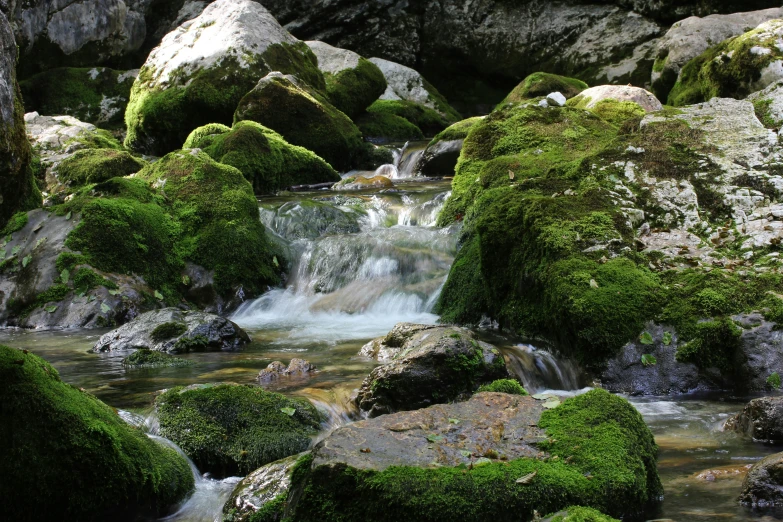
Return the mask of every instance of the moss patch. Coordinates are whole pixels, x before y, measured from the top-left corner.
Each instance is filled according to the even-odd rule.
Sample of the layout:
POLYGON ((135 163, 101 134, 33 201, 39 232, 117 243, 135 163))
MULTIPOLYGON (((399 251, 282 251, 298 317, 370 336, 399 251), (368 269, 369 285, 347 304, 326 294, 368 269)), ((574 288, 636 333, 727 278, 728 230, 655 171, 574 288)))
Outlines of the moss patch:
POLYGON ((513 89, 501 104, 522 102, 522 101, 544 96, 554 92, 559 92, 569 99, 577 95, 584 90, 588 88, 587 84, 577 79, 557 75, 548 73, 538 72, 528 76, 513 89))
POLYGON ((429 145, 433 145, 438 142, 443 141, 464 140, 472 129, 481 121, 482 121, 484 117, 478 116, 459 121, 451 125, 436 135, 431 141, 429 145))
POLYGON ((405 119, 420 130, 426 136, 433 136, 442 131, 456 121, 441 114, 441 113, 428 107, 413 102, 400 100, 377 100, 371 106, 367 108, 367 112, 371 115, 377 118, 392 115, 405 119))
POLYGON ((122 364, 127 368, 137 369, 171 367, 182 367, 194 365, 192 361, 176 357, 166 353, 147 349, 139 349, 122 360, 122 364))
POLYGON ((127 518, 131 513, 159 517, 183 498, 194 488, 194 480, 186 461, 173 450, 153 441, 140 431, 124 423, 114 410, 92 396, 62 382, 56 370, 38 356, 0 345, 0 434, 5 456, 0 462, 0 472, 6 480, 0 481, 0 495, 16 501, 3 503, 0 513, 9 520, 43 520, 92 521, 127 518), (79 478, 69 482, 68 487, 61 487, 65 476, 79 478))
POLYGON ((150 335, 153 341, 160 342, 174 338, 184 334, 187 330, 187 325, 179 322, 166 322, 155 327, 152 331, 150 335))
POLYGON ((208 470, 223 476, 235 474, 246 474, 265 464, 306 450, 310 444, 310 436, 320 428, 320 415, 307 400, 287 398, 279 394, 267 392, 258 387, 231 385, 217 385, 189 389, 175 388, 161 395, 155 402, 160 418, 161 434, 175 442, 190 456, 201 470, 208 470))
POLYGON ((352 69, 346 69, 334 75, 328 73, 324 75, 327 96, 333 105, 348 116, 353 118, 359 115, 383 94, 388 84, 383 74, 377 66, 364 58, 360 58, 357 66, 352 69))
POLYGON ((126 152, 113 149, 85 149, 78 151, 58 164, 56 168, 56 174, 61 182, 71 185, 82 185, 90 183, 98 183, 116 177, 123 177, 137 172, 145 166, 145 162, 134 157, 126 152))
POLYGON ((517 395, 528 395, 528 393, 519 383, 519 382, 513 379, 501 379, 492 382, 492 383, 480 386, 477 391, 480 392, 495 392, 512 394, 517 395))
POLYGON ((424 139, 424 135, 418 127, 404 118, 393 114, 381 112, 367 112, 357 118, 356 122, 364 137, 371 141, 381 143, 399 141, 416 141, 424 139))

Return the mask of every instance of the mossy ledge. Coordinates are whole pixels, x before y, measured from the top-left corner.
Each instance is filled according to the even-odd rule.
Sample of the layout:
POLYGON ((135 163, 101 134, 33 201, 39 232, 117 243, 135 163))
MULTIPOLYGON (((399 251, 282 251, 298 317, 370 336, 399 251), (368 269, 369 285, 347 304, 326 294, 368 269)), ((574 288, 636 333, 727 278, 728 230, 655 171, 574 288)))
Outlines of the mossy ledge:
POLYGON ((340 462, 319 462, 319 446, 313 455, 301 459, 292 475, 292 487, 286 499, 285 516, 296 522, 339 520, 346 522, 367 520, 388 521, 404 520, 435 521, 455 520, 476 521, 492 520, 505 521, 533 520, 534 512, 551 513, 576 504, 618 517, 641 515, 649 504, 658 501, 663 492, 656 468, 657 445, 640 414, 625 400, 602 390, 594 390, 583 395, 568 399, 559 406, 542 414, 538 425, 546 431, 547 439, 538 444, 548 455, 542 459, 524 458, 504 462, 496 460, 473 466, 419 468, 393 465, 382 470, 358 469, 340 462), (523 477, 531 477, 526 484, 517 482, 523 477))
POLYGON ((115 411, 91 395, 61 381, 57 371, 44 360, 30 353, 0 345, 0 436, 4 457, 0 461, 0 496, 7 501, 0 504, 0 518, 7 520, 54 520, 87 522, 107 520, 130 521, 139 516, 162 516, 194 489, 194 478, 186 461, 174 450, 156 443, 140 431, 126 424, 115 411))

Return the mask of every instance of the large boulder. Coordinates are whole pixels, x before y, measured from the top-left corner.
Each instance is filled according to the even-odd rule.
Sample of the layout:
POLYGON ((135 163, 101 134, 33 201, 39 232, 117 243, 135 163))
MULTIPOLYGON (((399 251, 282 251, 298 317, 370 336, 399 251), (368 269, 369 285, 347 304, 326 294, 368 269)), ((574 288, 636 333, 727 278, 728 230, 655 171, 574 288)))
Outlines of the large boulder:
POLYGON ((371 342, 361 350, 363 354, 374 352, 388 358, 387 364, 375 368, 363 382, 356 399, 357 405, 371 417, 402 410, 411 410, 439 403, 453 401, 472 393, 480 386, 508 376, 504 358, 497 349, 487 343, 477 340, 470 330, 453 327, 431 327, 403 324, 395 326, 394 333, 371 342), (393 339, 394 351, 387 343, 393 339))
POLYGON ((651 77, 652 90, 659 99, 667 100, 670 92, 686 63, 700 55, 710 47, 718 44, 732 37, 740 35, 769 20, 783 18, 783 8, 778 7, 763 10, 726 14, 713 14, 702 18, 695 16, 676 22, 656 44, 656 55, 651 77))
POLYGON ((289 143, 303 147, 316 153, 339 171, 346 171, 359 161, 366 148, 359 130, 349 118, 316 92, 301 84, 297 78, 273 72, 260 79, 254 88, 240 100, 234 115, 234 121, 238 122, 247 120, 254 121, 279 133, 289 143))
POLYGON ((130 91, 139 70, 119 71, 102 67, 93 68, 59 68, 51 69, 28 78, 20 82, 26 110, 54 116, 68 115, 103 128, 115 129, 124 128, 124 114, 130 95, 130 91))
POLYGON ((239 121, 231 128, 213 124, 194 130, 185 142, 184 148, 198 148, 220 163, 236 167, 253 186, 256 194, 267 194, 296 185, 313 184, 339 181, 340 177, 330 165, 314 153, 302 147, 289 144, 280 134, 253 121, 239 121))
POLYGON ((655 112, 663 109, 661 102, 650 92, 642 88, 629 86, 603 85, 589 88, 580 92, 571 103, 575 107, 587 109, 594 109, 602 102, 606 100, 612 100, 618 102, 629 102, 637 104, 646 112, 655 112))
POLYGON ((711 47, 698 56, 692 59, 683 66, 678 79, 669 94, 668 105, 680 106, 702 102, 717 97, 723 97, 741 99, 754 92, 761 90, 783 78, 783 51, 775 44, 783 35, 783 20, 770 20, 749 31, 711 47))
POLYGON ((175 442, 194 462, 200 469, 222 476, 247 474, 263 465, 305 451, 311 445, 311 437, 320 429, 320 414, 307 400, 288 398, 282 395, 265 391, 259 387, 220 384, 216 385, 193 385, 186 388, 179 387, 168 390, 156 399, 156 409, 159 417, 161 435, 175 442))
POLYGON ((173 307, 159 310, 146 312, 123 326, 101 336, 93 348, 93 352, 102 352, 122 350, 143 349, 173 353, 185 353, 193 351, 235 351, 251 341, 244 330, 231 321, 216 315, 197 311, 184 311, 173 307))
POLYGON ((112 408, 85 392, 61 381, 57 371, 44 360, 26 351, 0 346, 0 438, 2 442, 4 458, 0 459, 0 493, 4 499, 15 499, 0 504, 0 518, 7 520, 52 520, 73 521, 128 520, 164 516, 194 489, 194 478, 187 462, 174 450, 150 439, 141 431, 126 424, 112 408), (64 488, 63 477, 79 477, 64 488))
POLYGON ((302 521, 323 520, 336 511, 347 521, 372 520, 534 520, 534 511, 553 512, 573 504, 589 505, 616 517, 640 515, 648 503, 656 501, 662 491, 655 464, 657 447, 640 414, 626 401, 599 389, 567 400, 547 412, 542 402, 529 397, 499 393, 479 393, 466 402, 438 405, 420 410, 386 415, 344 426, 323 439, 297 466, 289 492, 279 498, 278 512, 302 521))
POLYGON ((765 508, 783 505, 783 453, 777 453, 764 458, 755 464, 748 473, 744 480, 739 500, 741 504, 759 508, 765 508))
POLYGON ((307 44, 317 57, 319 70, 323 73, 326 84, 326 92, 329 99, 334 106, 347 115, 352 118, 359 115, 386 91, 387 83, 383 74, 377 66, 359 55, 351 51, 337 48, 320 41, 308 41, 307 44))
POLYGON ((129 148, 151 154, 161 155, 180 147, 193 129, 211 123, 230 124, 236 107, 242 97, 251 90, 259 79, 271 71, 293 74, 316 89, 324 88, 323 78, 317 67, 317 60, 308 47, 285 31, 261 4, 248 0, 219 0, 209 5, 197 18, 187 22, 166 36, 158 47, 152 51, 134 84, 126 113, 128 132, 125 143, 129 148))
POLYGON ((40 206, 41 194, 35 183, 31 163, 31 148, 25 128, 23 100, 16 79, 17 48, 11 26, 5 14, 0 12, 0 223, 1 228, 13 214, 19 211, 27 210, 40 206))
POLYGON ((783 442, 783 397, 764 397, 751 400, 740 413, 728 420, 725 425, 725 430, 732 431, 759 441, 778 443, 783 442))

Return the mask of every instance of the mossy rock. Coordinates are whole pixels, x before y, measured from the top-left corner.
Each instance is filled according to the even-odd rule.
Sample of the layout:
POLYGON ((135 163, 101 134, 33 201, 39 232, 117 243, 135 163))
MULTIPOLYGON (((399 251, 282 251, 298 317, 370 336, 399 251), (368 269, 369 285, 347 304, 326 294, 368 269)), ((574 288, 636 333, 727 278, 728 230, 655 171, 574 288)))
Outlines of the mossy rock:
POLYGON ((340 180, 339 176, 330 165, 314 153, 302 147, 289 144, 280 134, 252 121, 242 121, 235 124, 233 128, 222 131, 222 126, 213 125, 200 128, 193 131, 185 142, 189 147, 201 149, 219 163, 236 167, 253 186, 256 194, 269 194, 294 185, 307 184, 314 184, 340 180))
POLYGON ((131 369, 141 369, 171 367, 184 367, 194 365, 192 361, 176 357, 166 353, 147 349, 139 349, 127 357, 123 358, 122 363, 124 367, 131 369))
POLYGON ((424 133, 417 126, 406 119, 395 114, 380 112, 366 112, 357 118, 356 122, 364 137, 371 142, 382 143, 394 142, 415 141, 424 140, 424 133))
POLYGON ((559 92, 569 99, 574 97, 588 88, 587 84, 580 80, 559 75, 541 72, 537 72, 528 76, 511 91, 501 104, 511 103, 515 103, 540 97, 544 97, 553 92, 559 92))
POLYGON ((103 67, 91 68, 69 68, 61 67, 48 70, 25 79, 20 84, 27 112, 35 111, 45 115, 70 115, 82 121, 92 123, 104 128, 117 129, 124 127, 124 116, 130 93, 137 71, 119 71, 103 67))
POLYGON ((604 514, 597 510, 590 508, 578 506, 572 506, 545 517, 541 522, 620 522, 619 520, 604 514))
POLYGON ((481 393, 466 402, 434 406, 423 410, 387 415, 346 426, 332 433, 293 470, 291 491, 284 497, 286 515, 297 521, 330 520, 337 513, 346 522, 368 520, 474 521, 495 520, 503 521, 534 520, 534 512, 553 513, 577 504, 620 518, 640 516, 663 492, 656 468, 657 446, 641 415, 625 400, 600 389, 567 400, 545 412, 541 401, 517 395, 481 393), (505 437, 488 448, 482 435, 501 426, 504 433, 519 433, 523 439, 512 449, 505 437))
POLYGON ((520 384, 516 379, 499 379, 487 384, 480 386, 477 391, 480 392, 492 392, 505 393, 517 395, 528 395, 528 393, 520 384))
POLYGON ((75 153, 58 164, 55 169, 58 180, 67 185, 77 186, 94 183, 99 183, 117 177, 123 177, 140 171, 147 163, 133 156, 127 152, 114 149, 97 149, 91 148, 76 151, 75 153))
POLYGON ((288 398, 282 395, 265 391, 259 387, 222 384, 218 385, 197 385, 186 388, 173 388, 155 399, 160 421, 161 435, 177 443, 200 469, 222 476, 246 474, 263 465, 306 450, 311 442, 311 437, 320 427, 320 414, 307 400, 288 398))
POLYGON ((9 520, 61 520, 65 521, 134 520, 137 516, 156 517, 164 515, 194 489, 194 479, 188 464, 177 452, 150 439, 141 431, 126 424, 114 410, 91 395, 61 381, 57 371, 44 360, 32 354, 0 345, 0 436, 5 457, 0 460, 0 493, 6 501, 0 508, 0 517, 9 520), (74 477, 64 487, 63 477, 74 477))
POLYGON ((285 76, 279 73, 272 73, 261 79, 253 90, 241 99, 234 115, 235 123, 247 120, 254 121, 277 132, 289 143, 309 149, 325 160, 337 171, 349 171, 361 157, 365 147, 359 130, 350 119, 314 90, 300 84, 296 78, 285 76))
POLYGON ((776 44, 783 34, 783 20, 771 20, 744 34, 727 40, 707 49, 704 53, 686 63, 683 67, 677 81, 668 96, 668 104, 674 106, 683 106, 703 102, 715 97, 743 99, 752 93, 763 89, 781 78, 779 63, 783 56, 783 51, 776 44))
POLYGON ((420 129, 425 136, 433 136, 442 131, 456 121, 446 117, 437 111, 426 106, 409 101, 395 100, 378 100, 368 107, 367 111, 371 116, 382 117, 387 117, 392 115, 406 120, 411 124, 420 129))
POLYGON ((484 119, 483 115, 474 117, 459 121, 451 125, 442 131, 435 135, 429 144, 431 146, 439 142, 444 141, 464 140, 475 126, 484 119))

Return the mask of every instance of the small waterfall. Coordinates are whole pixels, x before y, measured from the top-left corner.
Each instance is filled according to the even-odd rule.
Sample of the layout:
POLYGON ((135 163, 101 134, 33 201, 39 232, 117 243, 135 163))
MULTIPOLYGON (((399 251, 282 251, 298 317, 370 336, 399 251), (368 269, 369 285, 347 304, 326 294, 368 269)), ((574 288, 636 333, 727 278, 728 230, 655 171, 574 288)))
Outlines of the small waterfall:
POLYGON ((383 176, 392 179, 397 179, 401 177, 398 169, 396 165, 390 164, 384 164, 377 168, 375 172, 374 171, 374 176, 383 176))
POLYGON ((510 372, 520 380, 527 391, 531 393, 537 393, 543 390, 578 390, 580 386, 580 373, 575 363, 568 360, 558 360, 548 351, 537 349, 530 345, 519 344, 513 347, 502 348, 510 372))

